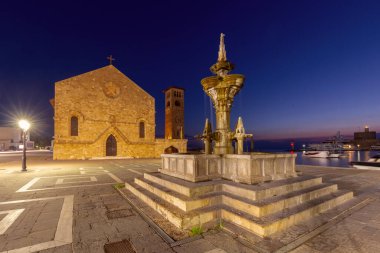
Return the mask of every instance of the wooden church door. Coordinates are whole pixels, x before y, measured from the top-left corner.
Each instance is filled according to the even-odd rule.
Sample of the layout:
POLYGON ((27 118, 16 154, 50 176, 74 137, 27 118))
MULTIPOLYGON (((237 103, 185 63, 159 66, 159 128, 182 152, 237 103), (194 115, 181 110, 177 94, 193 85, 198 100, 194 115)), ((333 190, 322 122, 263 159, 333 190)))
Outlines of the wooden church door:
POLYGON ((111 135, 107 138, 106 145, 106 156, 116 156, 117 154, 117 142, 114 136, 112 135, 111 135))

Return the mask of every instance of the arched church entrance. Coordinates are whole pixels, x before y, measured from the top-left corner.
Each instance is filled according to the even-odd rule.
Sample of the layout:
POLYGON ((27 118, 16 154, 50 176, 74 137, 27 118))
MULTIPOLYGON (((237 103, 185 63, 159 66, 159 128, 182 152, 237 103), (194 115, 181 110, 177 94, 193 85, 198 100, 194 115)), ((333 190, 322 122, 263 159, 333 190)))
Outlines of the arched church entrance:
POLYGON ((170 146, 164 150, 164 153, 167 154, 178 153, 179 152, 178 149, 173 146, 170 146))
POLYGON ((111 135, 107 138, 106 145, 106 156, 116 156, 117 154, 117 143, 116 138, 112 135, 111 135))

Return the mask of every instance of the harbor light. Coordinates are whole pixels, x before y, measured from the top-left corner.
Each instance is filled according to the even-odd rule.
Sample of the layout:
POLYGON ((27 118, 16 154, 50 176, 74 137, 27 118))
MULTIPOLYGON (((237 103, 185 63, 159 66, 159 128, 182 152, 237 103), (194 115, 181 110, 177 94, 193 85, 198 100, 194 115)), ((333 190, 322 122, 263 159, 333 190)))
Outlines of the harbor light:
POLYGON ((30 123, 27 120, 23 119, 18 122, 19 127, 23 130, 22 138, 23 144, 23 148, 22 165, 22 171, 24 172, 28 171, 26 169, 26 141, 27 131, 28 131, 30 127, 30 123))

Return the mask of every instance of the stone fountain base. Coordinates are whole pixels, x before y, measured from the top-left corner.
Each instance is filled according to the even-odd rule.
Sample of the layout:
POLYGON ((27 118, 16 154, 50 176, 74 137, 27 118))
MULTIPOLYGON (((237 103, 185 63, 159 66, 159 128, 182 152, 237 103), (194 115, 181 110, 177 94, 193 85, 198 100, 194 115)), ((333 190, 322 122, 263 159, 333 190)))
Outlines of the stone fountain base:
POLYGON ((125 183, 126 189, 131 198, 144 203, 176 227, 182 230, 190 230, 195 227, 215 226, 225 221, 242 228, 261 237, 265 237, 286 229, 296 224, 306 221, 340 205, 353 198, 353 192, 338 190, 337 184, 324 184, 321 177, 297 176, 295 170, 295 154, 288 154, 252 153, 244 155, 202 155, 180 154, 162 154, 162 169, 157 173, 145 173, 143 178, 137 178, 132 182, 125 183))
POLYGON ((352 191, 338 190, 337 184, 324 184, 321 177, 300 176, 288 179, 279 180, 257 185, 250 185, 233 182, 222 179, 194 183, 158 173, 145 173, 143 178, 135 178, 134 182, 125 183, 127 195, 133 195, 157 212, 177 228, 184 230, 190 230, 196 227, 202 227, 203 231, 210 227, 214 227, 227 222, 238 226, 261 237, 266 237, 317 216, 344 203, 353 198, 352 191))
POLYGON ((290 178, 296 176, 295 167, 295 160, 296 154, 281 154, 259 153, 256 152, 242 155, 230 154, 225 155, 183 154, 165 154, 161 155, 162 159, 162 168, 158 171, 164 174, 192 182, 199 182, 214 179, 225 179, 248 184, 254 184, 274 180, 290 178))

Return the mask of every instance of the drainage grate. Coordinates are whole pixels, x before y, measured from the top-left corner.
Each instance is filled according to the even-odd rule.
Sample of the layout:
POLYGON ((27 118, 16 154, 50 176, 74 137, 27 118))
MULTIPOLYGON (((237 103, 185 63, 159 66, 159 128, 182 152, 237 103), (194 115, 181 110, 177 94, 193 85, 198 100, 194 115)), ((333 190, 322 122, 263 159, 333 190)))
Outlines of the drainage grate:
POLYGON ((131 209, 121 209, 119 210, 107 211, 106 214, 108 219, 111 219, 122 218, 134 215, 134 214, 131 209))
POLYGON ((104 249, 105 253, 136 253, 136 252, 132 244, 127 240, 123 240, 118 242, 110 243, 104 245, 104 249))

